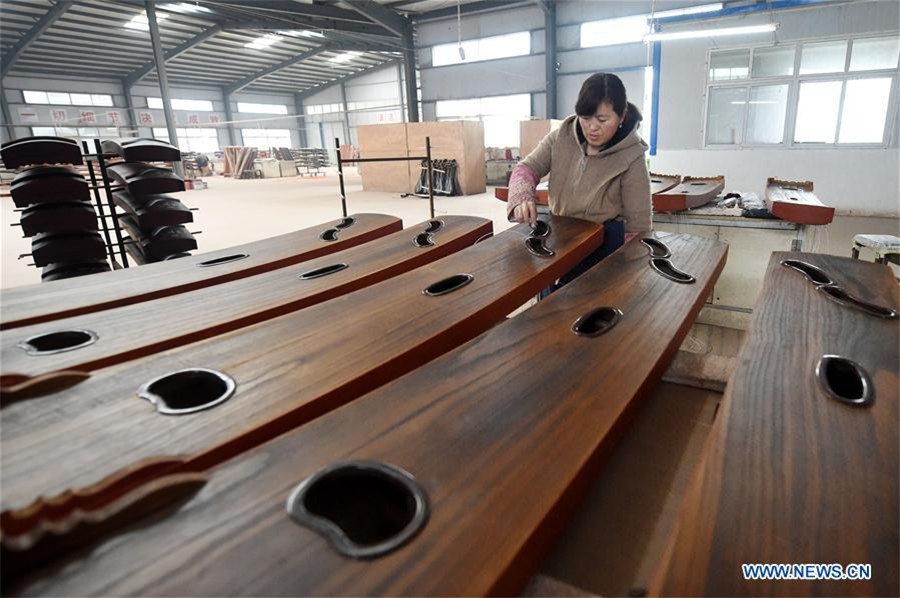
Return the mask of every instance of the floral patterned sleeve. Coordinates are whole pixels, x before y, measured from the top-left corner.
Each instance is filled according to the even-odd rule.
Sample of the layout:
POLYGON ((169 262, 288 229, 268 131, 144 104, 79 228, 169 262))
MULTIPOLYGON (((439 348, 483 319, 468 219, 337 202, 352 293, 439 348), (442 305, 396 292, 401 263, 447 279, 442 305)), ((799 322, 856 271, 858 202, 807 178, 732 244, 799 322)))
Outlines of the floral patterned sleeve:
POLYGON ((507 217, 511 216, 516 206, 525 201, 534 200, 535 196, 535 190, 538 183, 539 179, 529 166, 520 163, 514 170, 510 178, 508 198, 507 217))

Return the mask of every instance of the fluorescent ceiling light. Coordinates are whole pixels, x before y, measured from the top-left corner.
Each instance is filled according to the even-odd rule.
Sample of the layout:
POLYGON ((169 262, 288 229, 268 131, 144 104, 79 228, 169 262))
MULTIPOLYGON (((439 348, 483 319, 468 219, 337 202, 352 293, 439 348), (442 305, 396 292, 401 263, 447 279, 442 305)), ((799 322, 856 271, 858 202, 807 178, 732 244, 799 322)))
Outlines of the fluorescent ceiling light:
POLYGON ((159 4, 158 9, 187 14, 208 14, 214 12, 207 8, 195 3, 183 2, 171 2, 173 3, 159 4))
POLYGON ((329 59, 329 61, 339 63, 347 62, 358 56, 363 53, 359 51, 349 51, 329 59))
MULTIPOLYGON (((140 14, 135 16, 131 20, 124 24, 125 28, 144 31, 149 31, 149 22, 145 11, 140 14)), ((167 18, 168 15, 164 13, 156 13, 156 21, 159 22, 167 18)))
POLYGON ((280 38, 279 34, 270 33, 257 38, 254 40, 245 44, 243 47, 255 49, 264 49, 278 41, 280 38))
POLYGON ((776 30, 778 26, 777 22, 763 25, 747 26, 710 29, 698 29, 687 31, 657 33, 649 34, 644 37, 644 42, 653 41, 657 41, 725 36, 750 34, 771 32, 776 30))
POLYGON ((321 38, 327 37, 323 34, 315 31, 307 30, 282 30, 277 33, 293 37, 321 38))
POLYGON ((306 37, 324 38, 326 36, 321 33, 314 31, 308 30, 298 31, 298 35, 306 37))
POLYGON ((754 105, 767 104, 776 104, 779 102, 772 100, 750 100, 749 102, 741 101, 731 101, 730 103, 733 105, 739 105, 750 104, 754 105))
POLYGON ((655 20, 659 19, 712 12, 717 12, 723 9, 724 4, 720 2, 719 3, 715 3, 671 10, 661 11, 654 13, 652 18, 655 20))

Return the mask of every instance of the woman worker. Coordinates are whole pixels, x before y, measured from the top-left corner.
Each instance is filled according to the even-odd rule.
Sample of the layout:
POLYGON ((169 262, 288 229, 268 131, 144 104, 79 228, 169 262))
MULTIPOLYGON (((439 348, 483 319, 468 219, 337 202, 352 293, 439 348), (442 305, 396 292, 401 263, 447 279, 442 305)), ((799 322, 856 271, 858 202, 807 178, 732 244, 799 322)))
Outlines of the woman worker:
POLYGON ((591 220, 604 225, 604 243, 566 274, 542 296, 570 282, 624 244, 627 235, 651 230, 651 204, 649 175, 644 156, 647 147, 636 131, 642 117, 636 106, 627 101, 625 86, 615 74, 599 73, 588 78, 582 85, 575 108, 576 114, 565 119, 560 127, 546 135, 539 145, 515 169, 510 180, 508 211, 514 221, 535 223, 537 216, 535 201, 535 189, 540 179, 549 173, 549 206, 552 214, 591 220))

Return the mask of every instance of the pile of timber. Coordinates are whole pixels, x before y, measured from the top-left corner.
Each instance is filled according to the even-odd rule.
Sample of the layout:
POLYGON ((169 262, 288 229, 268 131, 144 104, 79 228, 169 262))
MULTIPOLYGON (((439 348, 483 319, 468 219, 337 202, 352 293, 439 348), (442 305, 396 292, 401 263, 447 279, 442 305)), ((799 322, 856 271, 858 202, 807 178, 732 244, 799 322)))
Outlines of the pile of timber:
POLYGON ((248 178, 245 173, 252 172, 252 168, 257 152, 256 148, 240 146, 227 146, 223 148, 225 158, 223 175, 235 178, 248 178))

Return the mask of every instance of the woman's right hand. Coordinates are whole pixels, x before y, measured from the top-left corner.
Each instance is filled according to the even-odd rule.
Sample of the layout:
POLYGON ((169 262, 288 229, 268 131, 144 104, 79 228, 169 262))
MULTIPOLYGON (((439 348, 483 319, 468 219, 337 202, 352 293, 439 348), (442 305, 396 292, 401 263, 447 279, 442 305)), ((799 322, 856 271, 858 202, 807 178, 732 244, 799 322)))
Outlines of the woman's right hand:
POLYGON ((537 211, 534 199, 525 199, 516 205, 513 211, 513 219, 519 223, 528 222, 530 225, 535 226, 537 219, 537 211))

